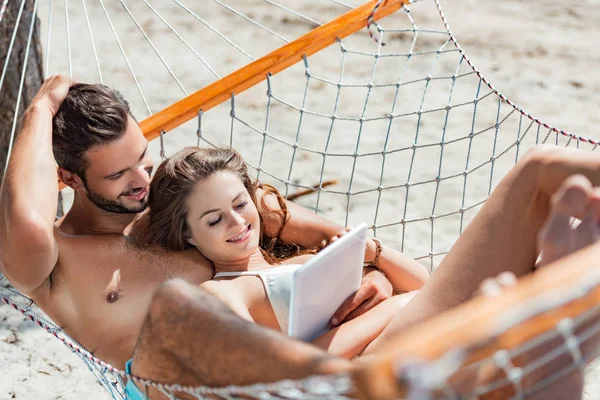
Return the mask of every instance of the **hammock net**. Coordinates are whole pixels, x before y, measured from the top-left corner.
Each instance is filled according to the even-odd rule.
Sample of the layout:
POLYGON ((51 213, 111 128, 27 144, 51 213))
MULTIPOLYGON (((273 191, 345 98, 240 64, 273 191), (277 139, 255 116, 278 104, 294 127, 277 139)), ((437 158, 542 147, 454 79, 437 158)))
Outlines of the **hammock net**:
MULTIPOLYGON (((31 6, 42 21, 38 26, 20 12, 16 27, 33 39, 38 34, 42 45, 45 77, 61 72, 83 82, 131 82, 117 87, 129 101, 135 118, 155 130, 151 149, 157 162, 186 146, 230 145, 242 153, 254 177, 277 187, 285 197, 310 192, 296 202, 340 224, 350 226, 367 221, 376 237, 434 269, 506 172, 532 146, 543 142, 595 151, 598 142, 551 127, 518 107, 487 81, 463 51, 451 32, 438 1, 425 1, 403 7, 378 21, 373 13, 392 2, 369 2, 369 26, 307 56, 299 53, 298 61, 280 71, 267 71, 248 90, 221 93, 222 100, 196 107, 191 120, 169 131, 151 122, 160 110, 255 61, 362 4, 357 1, 260 2, 269 12, 258 13, 253 2, 204 1, 201 6, 190 1, 128 1, 90 0, 55 2, 51 0, 2 0, 0 19, 8 6, 18 10, 31 6), (204 51, 210 41, 212 53, 204 51), (205 15, 221 16, 206 20, 205 15)), ((251 397, 328 398, 349 393, 349 377, 337 376, 240 388, 187 390, 199 397, 214 391, 226 398, 243 394, 251 397)), ((96 359, 47 318, 30 300, 4 285, 0 297, 64 342, 82 359, 114 398, 122 398, 122 373, 96 359)), ((583 317, 560 324, 551 334, 574 338, 573 329, 583 317)), ((2 56, 1 92, 6 70, 19 56, 8 49, 2 56)), ((435 376, 439 366, 419 366, 420 376, 435 376)), ((509 365, 506 352, 489 360, 509 365)), ((26 107, 20 93, 13 110, 26 107)), ((158 385, 167 394, 181 388, 158 385)), ((11 131, 11 144, 18 127, 16 119, 11 131)), ((561 350, 575 352, 572 342, 561 350)), ((581 368, 584 361, 577 361, 573 368, 581 368)), ((27 75, 23 67, 21 85, 27 75)))

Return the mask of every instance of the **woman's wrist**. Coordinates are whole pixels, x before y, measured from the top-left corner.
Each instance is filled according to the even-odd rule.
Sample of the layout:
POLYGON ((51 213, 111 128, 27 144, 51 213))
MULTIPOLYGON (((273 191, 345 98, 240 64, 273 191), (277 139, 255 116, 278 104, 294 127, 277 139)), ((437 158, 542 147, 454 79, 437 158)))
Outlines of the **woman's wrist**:
POLYGON ((376 254, 376 249, 377 247, 375 241, 369 238, 366 242, 365 255, 364 261, 367 262, 374 259, 376 254))
POLYGON ((376 238, 372 238, 367 245, 367 249, 371 243, 374 248, 374 251, 368 252, 372 254, 368 254, 366 250, 365 255, 365 264, 364 262, 365 267, 369 267, 374 268, 380 270, 380 262, 379 264, 381 254, 383 250, 383 246, 380 240, 376 238))

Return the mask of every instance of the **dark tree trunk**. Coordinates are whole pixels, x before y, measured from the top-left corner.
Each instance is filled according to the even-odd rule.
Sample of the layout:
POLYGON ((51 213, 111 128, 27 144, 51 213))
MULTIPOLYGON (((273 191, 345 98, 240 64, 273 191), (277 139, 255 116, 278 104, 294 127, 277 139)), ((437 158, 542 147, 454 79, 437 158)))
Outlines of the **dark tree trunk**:
POLYGON ((0 75, 4 67, 7 56, 10 57, 2 86, 0 90, 0 183, 3 176, 15 112, 21 78, 26 63, 26 73, 22 91, 20 104, 17 116, 17 133, 23 113, 26 108, 39 89, 43 81, 43 63, 42 50, 40 42, 40 24, 38 18, 33 14, 34 0, 26 0, 22 15, 17 27, 17 34, 10 56, 8 52, 11 40, 14 32, 21 3, 20 1, 9 1, 0 23, 0 75), (32 18, 36 18, 27 61, 25 57, 32 18))

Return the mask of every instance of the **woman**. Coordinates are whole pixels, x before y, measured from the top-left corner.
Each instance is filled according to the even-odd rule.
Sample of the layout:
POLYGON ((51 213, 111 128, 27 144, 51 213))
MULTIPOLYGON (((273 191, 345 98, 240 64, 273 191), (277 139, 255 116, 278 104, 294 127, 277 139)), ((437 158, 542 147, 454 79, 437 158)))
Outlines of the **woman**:
MULTIPOLYGON (((150 214, 149 240, 169 250, 182 250, 195 246, 213 264, 216 274, 213 280, 205 283, 201 287, 217 296, 241 317, 276 330, 287 332, 289 303, 289 295, 278 293, 279 282, 290 278, 292 273, 314 254, 315 250, 281 249, 276 238, 263 238, 261 218, 257 210, 256 184, 251 181, 242 157, 235 150, 227 148, 202 149, 198 148, 186 148, 161 164, 157 170, 151 185, 149 202, 150 214)), ((332 329, 313 343, 332 353, 349 359, 361 354, 382 331, 399 309, 412 298, 413 292, 390 298, 363 315, 332 329)), ((408 292, 418 290, 429 277, 428 270, 422 265, 392 249, 382 247, 379 241, 375 241, 377 252, 371 264, 385 272, 396 292, 408 292)), ((264 184, 263 189, 278 196, 281 210, 276 211, 282 220, 282 228, 288 219, 284 200, 274 188, 264 184)), ((267 206, 261 197, 262 208, 267 206)))

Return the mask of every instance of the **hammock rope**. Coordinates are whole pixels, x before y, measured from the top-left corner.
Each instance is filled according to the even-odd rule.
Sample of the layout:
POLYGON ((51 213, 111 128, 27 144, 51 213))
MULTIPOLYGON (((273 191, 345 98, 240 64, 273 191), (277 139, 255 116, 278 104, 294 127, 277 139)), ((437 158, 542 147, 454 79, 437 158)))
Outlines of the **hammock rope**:
MULTIPOLYGON (((172 56, 146 26, 134 5, 118 0, 131 29, 141 35, 150 55, 164 67, 164 82, 174 80, 187 97, 155 114, 151 110, 164 108, 145 95, 143 88, 153 76, 135 65, 137 56, 120 39, 121 20, 110 15, 104 0, 87 4, 82 0, 82 20, 90 42, 98 79, 102 82, 111 80, 99 61, 112 58, 105 50, 107 38, 94 33, 104 16, 116 44, 115 53, 122 58, 141 101, 133 102, 134 114, 146 112, 150 117, 139 124, 149 139, 158 138, 158 156, 164 160, 171 148, 180 148, 183 136, 171 131, 192 118, 196 135, 186 134, 196 145, 229 145, 240 150, 258 180, 276 185, 286 197, 303 190, 316 193, 301 204, 345 226, 368 220, 375 235, 415 258, 426 261, 432 271, 508 169, 517 162, 527 148, 544 142, 595 150, 599 142, 558 129, 529 114, 496 89, 471 62, 452 33, 439 1, 430 2, 440 16, 444 28, 418 26, 410 8, 398 0, 375 0, 356 8, 339 0, 328 0, 328 6, 341 8, 355 19, 346 22, 341 15, 324 25, 304 9, 296 10, 272 0, 263 2, 304 27, 319 28, 295 40, 289 40, 290 32, 281 32, 250 13, 213 0, 220 9, 254 28, 283 47, 258 60, 241 44, 244 38, 232 38, 180 0, 173 0, 174 6, 215 36, 232 55, 252 64, 227 74, 228 67, 210 64, 209 59, 182 30, 177 31, 157 4, 141 0, 156 19, 210 76, 220 80, 209 85, 199 78, 190 84, 169 61, 172 56), (317 120, 321 135, 306 131, 317 120), (331 179, 341 182, 337 187, 324 184, 331 179), (344 164, 341 172, 331 164, 344 164), (418 240, 427 232, 429 241, 418 240), (229 132, 223 128, 230 117, 229 132), (456 116, 469 123, 456 123, 456 116)), ((580 345, 600 331, 600 322, 589 323, 600 314, 597 306, 590 306, 587 312, 562 318, 556 327, 508 349, 501 349, 468 365, 473 369, 487 362, 505 370, 504 378, 472 389, 476 397, 511 384, 515 400, 527 396, 586 363, 580 345), (572 365, 547 377, 536 388, 522 386, 527 376, 567 352, 573 359, 572 365), (510 361, 527 350, 558 336, 564 344, 520 367, 510 361)), ((7 287, 0 287, 0 298, 68 346, 85 363, 115 400, 123 398, 123 380, 132 379, 145 389, 154 388, 172 398, 182 391, 197 398, 246 396, 250 398, 349 398, 354 385, 349 375, 326 376, 245 387, 196 388, 162 384, 130 376, 93 356, 46 317, 30 299, 7 287)), ((458 348, 435 360, 398 366, 397 381, 406 383, 414 392, 444 392, 449 399, 458 396, 448 379, 468 359, 472 348, 458 348)), ((497 335, 575 300, 565 295, 555 302, 527 303, 528 315, 520 319, 509 313, 497 335)), ((78 21, 64 2, 67 72, 71 77, 77 70, 77 39, 70 31, 78 21)), ((51 60, 50 46, 59 44, 59 22, 53 20, 53 0, 49 0, 45 73, 61 69, 57 55, 51 60)), ((1 92, 24 7, 28 0, 22 0, 0 80, 1 92)), ((10 142, 12 146, 27 66, 24 62, 10 142)), ((593 292, 600 282, 594 280, 590 286, 571 288, 580 295, 593 292)), ((32 17, 25 60, 27 56, 36 21, 32 17)), ((0 13, 1 23, 9 0, 4 0, 0 13)))
MULTIPOLYGON (((419 393, 443 393, 449 398, 480 397, 510 385, 515 391, 510 399, 523 399, 536 393, 566 375, 576 370, 583 370, 591 358, 582 356, 581 345, 600 333, 600 307, 596 301, 594 306, 574 317, 562 317, 553 329, 532 337, 509 349, 499 349, 483 358, 476 358, 474 362, 466 363, 466 359, 481 350, 482 343, 474 343, 469 347, 457 347, 436 360, 427 362, 419 360, 404 360, 398 365, 396 378, 403 383, 408 395, 414 396, 419 393), (448 380, 463 366, 474 371, 486 364, 492 364, 505 372, 504 376, 477 386, 467 393, 459 392, 452 387, 448 380), (550 374, 530 387, 524 388, 523 383, 528 376, 565 354, 571 354, 573 363, 550 374), (556 338, 562 338, 562 344, 554 347, 551 351, 540 354, 523 365, 515 366, 512 361, 535 348, 556 338)), ((123 381, 131 379, 144 388, 146 394, 151 386, 171 398, 178 393, 186 393, 198 399, 242 396, 255 399, 274 398, 343 399, 350 398, 355 388, 350 377, 346 374, 315 376, 297 380, 285 380, 274 383, 243 386, 210 387, 204 386, 192 387, 174 384, 163 384, 131 375, 104 362, 91 354, 59 328, 38 313, 32 300, 27 304, 18 304, 25 296, 7 287, 0 295, 3 301, 64 343, 87 365, 113 397, 117 399, 123 398, 123 381), (6 293, 18 298, 15 302, 6 293)), ((570 289, 569 293, 551 296, 545 295, 531 298, 527 307, 521 310, 506 309, 499 317, 501 323, 496 324, 495 339, 508 334, 519 325, 546 314, 555 313, 558 308, 600 293, 600 276, 596 275, 595 279, 584 278, 579 285, 570 289)))

